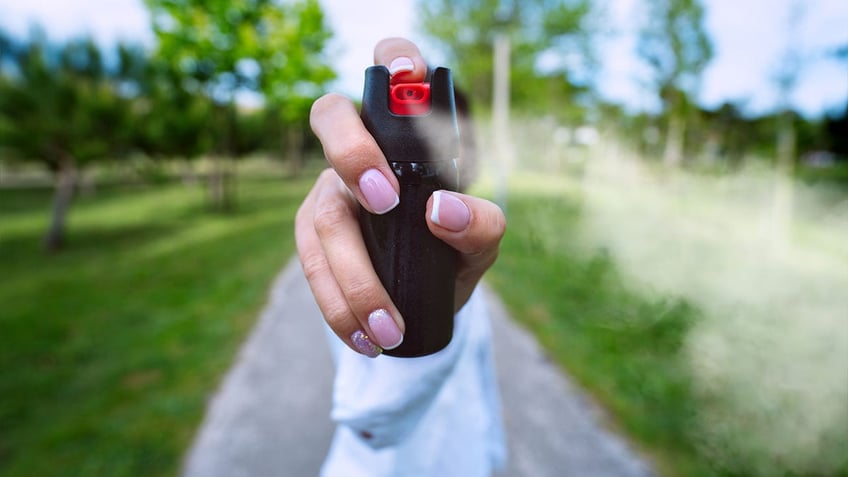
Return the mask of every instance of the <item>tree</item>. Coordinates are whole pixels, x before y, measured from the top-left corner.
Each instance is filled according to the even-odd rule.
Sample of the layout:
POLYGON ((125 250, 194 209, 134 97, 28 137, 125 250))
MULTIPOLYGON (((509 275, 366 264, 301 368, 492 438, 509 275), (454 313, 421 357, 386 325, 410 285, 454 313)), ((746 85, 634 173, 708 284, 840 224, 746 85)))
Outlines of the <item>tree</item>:
POLYGON ((261 71, 258 80, 259 89, 264 95, 267 107, 275 113, 281 126, 280 138, 285 138, 284 143, 293 172, 298 173, 302 166, 303 132, 304 122, 313 101, 323 93, 326 83, 336 76, 324 54, 325 45, 331 34, 324 20, 324 14, 317 0, 307 0, 292 4, 288 15, 277 9, 268 12, 277 28, 267 33, 267 41, 256 40, 260 46, 257 60, 261 71))
POLYGON ((684 142, 686 131, 686 95, 693 96, 699 82, 701 73, 711 59, 713 54, 711 43, 704 28, 704 9, 699 0, 651 0, 647 3, 645 23, 640 32, 637 45, 637 51, 651 69, 653 76, 652 81, 663 105, 663 111, 667 118, 666 138, 663 161, 666 165, 675 166, 680 164, 683 158, 684 142))
MULTIPOLYGON (((138 71, 140 90, 135 106, 135 114, 137 118, 135 142, 136 146, 149 157, 157 159, 165 159, 178 158, 191 160, 207 152, 212 148, 213 128, 213 104, 204 94, 190 92, 181 86, 181 74, 174 70, 169 63, 156 58, 142 57, 143 67, 138 71)), ((138 53, 128 52, 130 56, 138 53)))
POLYGON ((237 94, 242 91, 263 91, 270 95, 272 106, 290 105, 301 90, 310 92, 315 70, 311 62, 322 51, 327 34, 323 27, 323 15, 317 2, 313 0, 301 0, 283 3, 271 0, 146 0, 158 41, 157 56, 171 63, 174 70, 180 73, 180 87, 191 93, 201 93, 213 102, 221 133, 215 143, 215 170, 211 177, 210 190, 213 206, 224 209, 233 205, 231 161, 238 151, 237 94))
POLYGON ((756 142, 757 134, 753 127, 752 121, 744 117, 738 105, 730 102, 724 102, 717 110, 704 112, 709 123, 708 128, 715 143, 710 143, 717 149, 710 152, 730 163, 737 164, 741 162, 750 145, 756 142))
POLYGON ((50 224, 44 239, 44 246, 50 251, 59 250, 65 239, 65 220, 76 189, 81 168, 93 161, 117 156, 128 149, 130 139, 128 126, 130 110, 129 99, 119 93, 121 74, 120 60, 115 68, 107 67, 100 51, 91 39, 73 40, 59 47, 49 44, 43 34, 37 32, 26 42, 22 44, 6 41, 11 47, 11 65, 2 70, 0 77, 0 143, 18 160, 38 160, 54 173, 55 187, 50 224))
MULTIPOLYGON (((186 100, 195 95, 204 95, 215 106, 210 117, 210 126, 221 125, 214 139, 213 170, 209 177, 209 198, 213 208, 221 210, 234 206, 233 174, 228 161, 232 159, 236 124, 234 113, 236 92, 246 86, 245 63, 253 56, 250 30, 259 28, 259 13, 248 0, 230 2, 221 0, 208 1, 194 0, 146 0, 158 42, 155 58, 167 63, 167 69, 171 72, 175 94, 186 100)), ((192 148, 198 144, 185 143, 181 145, 192 148)))
POLYGON ((506 33, 510 39, 511 51, 512 103, 519 107, 532 107, 541 104, 551 105, 551 94, 565 94, 564 103, 570 103, 571 95, 583 92, 580 88, 556 87, 556 82, 574 85, 581 76, 587 76, 594 62, 591 46, 594 32, 590 23, 593 2, 586 0, 536 0, 520 1, 484 0, 430 0, 419 2, 423 28, 426 34, 443 47, 450 63, 457 72, 457 81, 464 87, 475 102, 488 105, 492 98, 493 48, 494 36, 499 33, 506 33), (559 79, 550 81, 546 77, 559 79))
POLYGON ((772 211, 772 244, 778 252, 784 252, 788 242, 794 204, 794 191, 793 180, 795 173, 795 163, 797 159, 797 133, 796 129, 797 115, 792 109, 790 97, 797 85, 804 57, 798 46, 798 31, 805 15, 806 3, 795 0, 790 4, 787 18, 787 42, 783 50, 774 78, 779 98, 779 109, 776 133, 776 173, 772 211))

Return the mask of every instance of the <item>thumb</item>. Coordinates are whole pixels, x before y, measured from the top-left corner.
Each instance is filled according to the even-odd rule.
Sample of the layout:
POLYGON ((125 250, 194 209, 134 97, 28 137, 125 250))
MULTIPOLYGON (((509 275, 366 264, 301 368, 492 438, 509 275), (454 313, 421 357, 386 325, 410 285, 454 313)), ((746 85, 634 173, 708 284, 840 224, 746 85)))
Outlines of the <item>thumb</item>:
POLYGON ((503 213, 498 206, 487 200, 459 193, 446 191, 436 191, 427 202, 427 221, 430 232, 460 252, 460 273, 469 273, 479 278, 492 264, 497 256, 501 239, 505 233, 506 221, 503 213))

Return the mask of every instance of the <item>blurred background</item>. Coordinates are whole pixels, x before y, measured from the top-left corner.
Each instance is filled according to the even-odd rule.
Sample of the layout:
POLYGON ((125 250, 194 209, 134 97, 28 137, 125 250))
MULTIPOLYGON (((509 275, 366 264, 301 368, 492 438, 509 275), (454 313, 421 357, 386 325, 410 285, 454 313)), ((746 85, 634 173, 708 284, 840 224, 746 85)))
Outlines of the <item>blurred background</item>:
POLYGON ((308 128, 311 101, 333 89, 357 99, 375 42, 388 35, 410 36, 434 63, 450 66, 471 103, 480 154, 474 192, 497 201, 508 214, 509 228, 498 263, 487 278, 518 320, 534 332, 550 355, 610 412, 614 426, 653 462, 662 476, 847 476, 848 466, 848 3, 841 0, 636 0, 422 1, 126 0, 0 1, 0 475, 173 475, 201 419, 206 404, 262 306, 272 279, 293 255, 293 213, 324 164, 319 145, 308 128))

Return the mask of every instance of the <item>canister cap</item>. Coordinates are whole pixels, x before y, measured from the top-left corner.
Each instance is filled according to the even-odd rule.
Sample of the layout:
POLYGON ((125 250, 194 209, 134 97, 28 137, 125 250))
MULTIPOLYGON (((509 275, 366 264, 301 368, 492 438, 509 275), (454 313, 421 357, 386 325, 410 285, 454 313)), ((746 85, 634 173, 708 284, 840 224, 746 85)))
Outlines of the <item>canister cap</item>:
POLYGON ((403 83, 394 85, 391 87, 389 99, 389 108, 392 113, 399 115, 417 115, 426 114, 430 109, 430 83, 403 83))

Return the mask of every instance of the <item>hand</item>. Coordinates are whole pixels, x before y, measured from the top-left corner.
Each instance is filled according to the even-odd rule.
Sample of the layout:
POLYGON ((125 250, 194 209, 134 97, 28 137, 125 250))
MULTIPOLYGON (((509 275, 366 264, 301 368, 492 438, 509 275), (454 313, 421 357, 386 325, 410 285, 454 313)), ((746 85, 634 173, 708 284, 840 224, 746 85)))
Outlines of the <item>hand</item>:
MULTIPOLYGON (((314 102, 310 116, 311 127, 322 144, 325 155, 331 167, 322 173, 298 211, 295 224, 295 235, 299 257, 313 294, 330 328, 352 349, 371 357, 399 345, 405 328, 403 318, 379 280, 370 261, 358 224, 358 204, 377 214, 387 213, 398 204, 399 184, 380 149, 361 121, 354 104, 342 95, 328 94, 314 102)), ((500 209, 491 202, 456 192, 438 191, 427 202, 426 219, 430 232, 460 252, 457 273, 455 310, 459 310, 465 303, 485 271, 494 263, 505 227, 505 219, 500 209)), ((422 81, 426 73, 426 64, 417 47, 405 39, 394 38, 381 41, 375 48, 375 63, 388 66, 392 83, 422 81)))

